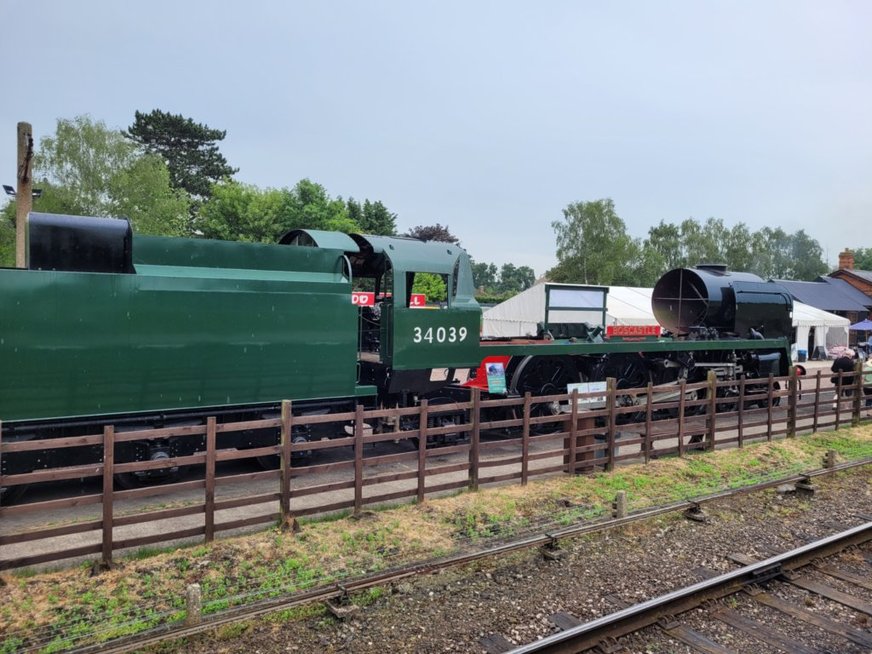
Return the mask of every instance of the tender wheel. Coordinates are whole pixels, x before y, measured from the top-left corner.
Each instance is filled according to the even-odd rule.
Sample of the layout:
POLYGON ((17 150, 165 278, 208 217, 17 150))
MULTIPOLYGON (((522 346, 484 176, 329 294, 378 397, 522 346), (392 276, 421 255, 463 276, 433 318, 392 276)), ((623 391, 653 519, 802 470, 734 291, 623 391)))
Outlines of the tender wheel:
MULTIPOLYGON (((532 396, 552 395, 566 393, 568 384, 584 381, 572 359, 568 357, 548 356, 529 356, 524 358, 514 370, 510 386, 511 391, 520 395, 530 392, 532 396)), ((552 402, 535 402, 531 404, 530 416, 535 417, 554 416, 568 412, 568 403, 552 402)), ((531 425, 531 433, 540 434, 561 431, 563 425, 559 422, 531 425)))
MULTIPOLYGON (((128 489, 138 488, 146 485, 170 483, 178 481, 181 475, 182 467, 173 466, 168 468, 124 473, 119 473, 114 476, 115 481, 121 488, 128 489)), ((152 444, 143 442, 134 444, 135 448, 133 454, 124 456, 121 462, 148 461, 160 461, 172 458, 171 450, 168 443, 160 443, 152 444)))
MULTIPOLYGON (((274 470, 279 468, 281 459, 279 455, 261 456, 256 458, 258 465, 265 470, 274 470)), ((306 450, 292 453, 291 462, 292 466, 300 463, 307 464, 313 454, 312 450, 306 450)), ((295 445, 303 443, 308 443, 310 439, 308 433, 300 433, 292 435, 291 442, 295 445)))

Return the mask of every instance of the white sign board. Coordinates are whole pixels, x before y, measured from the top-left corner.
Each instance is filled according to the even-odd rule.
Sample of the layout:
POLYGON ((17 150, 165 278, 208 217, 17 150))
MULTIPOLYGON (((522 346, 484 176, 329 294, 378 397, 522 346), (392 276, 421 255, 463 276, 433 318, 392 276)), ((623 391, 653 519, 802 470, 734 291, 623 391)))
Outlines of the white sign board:
POLYGON ((604 408, 606 404, 607 381, 599 382, 573 383, 567 385, 567 393, 571 393, 576 390, 580 394, 587 394, 596 393, 602 395, 596 395, 589 397, 578 397, 578 407, 581 409, 593 409, 604 408))

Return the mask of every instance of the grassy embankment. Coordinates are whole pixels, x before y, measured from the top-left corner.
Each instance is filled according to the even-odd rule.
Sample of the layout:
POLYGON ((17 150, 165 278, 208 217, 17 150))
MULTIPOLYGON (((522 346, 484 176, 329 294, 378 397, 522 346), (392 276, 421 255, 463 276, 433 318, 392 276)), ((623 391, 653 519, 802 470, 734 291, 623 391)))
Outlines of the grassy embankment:
MULTIPOLYGON (((503 538, 556 525, 569 525, 607 514, 617 490, 626 490, 630 511, 744 486, 820 467, 825 452, 833 448, 841 461, 872 457, 872 424, 858 428, 692 456, 661 459, 648 464, 623 467, 612 473, 538 480, 525 487, 505 486, 367 513, 361 520, 343 516, 305 522, 298 535, 274 530, 198 546, 168 550, 144 550, 96 577, 90 576, 91 565, 53 572, 20 571, 4 575, 3 601, 0 605, 0 654, 17 651, 36 633, 48 652, 134 633, 183 616, 185 586, 200 583, 206 613, 216 612, 233 605, 282 594, 420 560, 431 559, 485 544, 494 537, 503 538)), ((294 611, 277 614, 279 619, 292 618, 307 612, 294 611)), ((359 601, 372 600, 380 591, 376 588, 359 601)))

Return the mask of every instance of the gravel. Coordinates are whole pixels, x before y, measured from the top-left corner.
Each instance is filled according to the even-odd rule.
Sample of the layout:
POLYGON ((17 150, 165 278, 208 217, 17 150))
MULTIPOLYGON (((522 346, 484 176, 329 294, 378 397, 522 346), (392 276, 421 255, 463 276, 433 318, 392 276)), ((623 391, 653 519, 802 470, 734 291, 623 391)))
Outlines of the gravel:
MULTIPOLYGON (((281 652, 484 652, 480 638, 497 633, 520 645, 556 631, 548 617, 560 610, 586 621, 617 610, 621 603, 635 603, 699 580, 698 567, 725 573, 736 566, 726 558, 732 553, 763 558, 866 521, 872 510, 872 468, 867 467, 815 480, 817 491, 813 496, 768 491, 736 497, 705 505, 708 522, 691 521, 675 514, 560 543, 566 554, 558 560, 547 560, 535 550, 444 571, 398 584, 342 622, 324 613, 307 618, 257 622, 244 631, 223 629, 183 644, 179 651, 218 653, 246 651, 250 654, 281 652)), ((755 618, 812 647, 841 652, 861 651, 819 630, 738 595, 724 605, 755 618)), ((805 591, 780 583, 773 593, 811 609, 839 615, 859 629, 872 633, 869 617, 817 597, 809 607, 805 591)), ((708 620, 699 630, 738 652, 762 653, 768 648, 734 628, 708 620)), ((654 628, 628 639, 625 644, 632 652, 684 652, 690 649, 654 628)), ((846 555, 845 568, 869 577, 869 564, 858 556, 846 555)), ((692 628, 703 617, 692 611, 680 619, 692 628)), ((826 577, 828 585, 847 590, 848 586, 826 577)), ((869 601, 869 591, 859 594, 852 588, 851 592, 869 601)))

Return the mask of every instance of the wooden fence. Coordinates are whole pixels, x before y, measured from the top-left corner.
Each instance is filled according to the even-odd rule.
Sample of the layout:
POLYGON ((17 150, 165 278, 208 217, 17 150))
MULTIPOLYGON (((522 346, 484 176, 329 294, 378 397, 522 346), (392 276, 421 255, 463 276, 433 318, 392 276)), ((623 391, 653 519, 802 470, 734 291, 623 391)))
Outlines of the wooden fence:
POLYGON ((212 416, 202 425, 118 433, 108 424, 100 434, 45 440, 0 443, 0 456, 49 448, 102 447, 102 462, 0 477, 1 486, 95 477, 102 479, 102 493, 0 507, 0 519, 95 504, 103 506, 100 519, 0 534, 0 547, 55 539, 62 547, 51 551, 0 558, 0 570, 98 554, 103 563, 110 566, 115 551, 198 537, 210 543, 219 532, 268 523, 290 524, 296 516, 350 509, 359 514, 365 507, 410 498, 422 501, 430 494, 516 480, 525 485, 531 477, 559 473, 576 474, 611 468, 624 461, 649 461, 653 456, 684 455, 688 452, 794 435, 858 423, 864 406, 860 374, 851 385, 837 384, 838 400, 834 402, 833 389, 819 371, 812 377, 791 376, 747 381, 717 381, 712 372, 706 382, 620 390, 608 379, 607 392, 484 400, 476 390, 467 402, 431 405, 424 401, 416 408, 366 410, 360 405, 352 412, 312 416, 294 416, 292 402, 283 402, 280 419, 220 424, 212 416), (121 462, 115 460, 116 443, 205 436, 206 449, 193 455, 153 461, 121 462), (205 466, 202 479, 115 491, 113 475, 191 465, 205 466), (118 502, 202 489, 203 503, 116 516, 113 511, 118 502), (253 449, 227 450, 216 447, 220 432, 265 428, 277 429, 281 435, 279 444, 253 449), (203 522, 197 526, 167 531, 157 527, 148 534, 124 538, 114 535, 117 528, 203 514, 203 522), (216 463, 278 454, 279 469, 217 476, 216 463), (216 485, 244 484, 259 480, 276 480, 275 491, 216 500, 216 485), (341 437, 293 444, 293 427, 334 424, 341 437), (279 509, 217 523, 216 512, 276 502, 279 509), (339 471, 350 472, 350 478, 293 488, 291 481, 339 471), (59 537, 90 532, 100 533, 99 543, 69 547, 59 537), (383 441, 409 442, 402 452, 373 455, 366 447, 383 441), (317 464, 317 451, 345 448, 349 455, 345 460, 317 464), (390 418, 396 429, 375 434, 369 425, 379 418, 390 418), (364 489, 407 480, 402 489, 365 494, 364 489), (414 464, 414 469, 397 472, 378 471, 379 466, 399 463, 414 464), (440 446, 434 441, 447 435, 460 436, 462 442, 440 446), (322 496, 325 501, 299 506, 301 497, 322 496), (562 408, 556 415, 541 409, 548 403, 562 408), (581 408, 598 399, 604 399, 596 409, 581 408), (314 459, 310 465, 298 465, 299 458, 314 459), (345 491, 345 499, 337 501, 335 491, 345 491), (433 457, 450 461, 433 463, 433 457))

